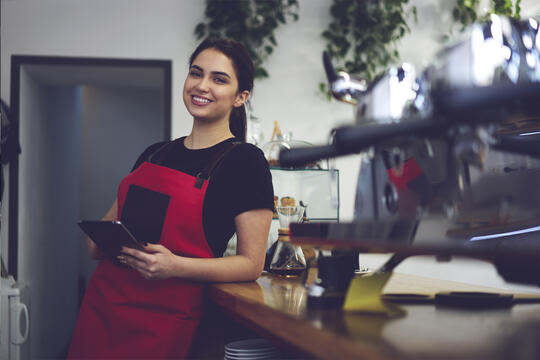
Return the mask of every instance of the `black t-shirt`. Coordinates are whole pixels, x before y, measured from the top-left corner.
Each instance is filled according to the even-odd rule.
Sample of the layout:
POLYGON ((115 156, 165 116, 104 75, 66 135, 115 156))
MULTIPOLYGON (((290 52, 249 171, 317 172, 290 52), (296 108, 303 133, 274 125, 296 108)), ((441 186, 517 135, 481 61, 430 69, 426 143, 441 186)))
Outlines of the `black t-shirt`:
MULTIPOLYGON (((256 209, 273 209, 274 205, 272 180, 268 164, 262 151, 257 147, 248 143, 241 143, 232 148, 213 171, 210 178, 203 205, 203 227, 207 242, 216 257, 222 256, 227 246, 229 240, 235 232, 234 217, 244 212, 256 209)), ((213 158, 228 148, 229 144, 238 140, 234 138, 229 139, 208 148, 193 150, 184 147, 184 136, 173 141, 156 143, 148 147, 138 158, 132 170, 133 171, 153 154, 151 162, 195 176, 202 171, 213 158), (170 143, 164 148, 165 143, 170 143)))

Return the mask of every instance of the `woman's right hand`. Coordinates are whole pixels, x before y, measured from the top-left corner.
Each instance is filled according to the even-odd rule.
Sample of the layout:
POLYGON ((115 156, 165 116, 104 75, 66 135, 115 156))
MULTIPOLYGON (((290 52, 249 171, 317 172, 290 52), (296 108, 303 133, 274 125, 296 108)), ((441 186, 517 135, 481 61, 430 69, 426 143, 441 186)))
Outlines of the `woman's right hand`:
MULTIPOLYGON (((105 254, 99 248, 88 236, 86 239, 86 243, 89 254, 92 258, 96 260, 100 260, 105 258, 105 254)), ((115 200, 111 207, 102 220, 113 221, 117 219, 117 201, 115 200)))

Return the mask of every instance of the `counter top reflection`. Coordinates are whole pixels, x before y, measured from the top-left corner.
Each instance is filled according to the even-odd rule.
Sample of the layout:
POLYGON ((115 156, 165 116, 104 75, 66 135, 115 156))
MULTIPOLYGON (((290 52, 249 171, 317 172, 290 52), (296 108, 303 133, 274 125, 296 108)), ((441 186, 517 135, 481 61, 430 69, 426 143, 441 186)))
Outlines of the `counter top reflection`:
MULTIPOLYGON (((264 273, 256 282, 215 284, 209 287, 209 297, 219 308, 256 332, 275 341, 279 345, 301 358, 347 359, 358 358, 382 359, 423 358, 451 359, 456 358, 488 358, 492 359, 513 358, 527 359, 531 356, 538 356, 537 342, 540 336, 540 294, 513 294, 522 301, 509 308, 472 310, 444 307, 430 303, 399 305, 406 309, 407 315, 398 318, 344 312, 339 309, 331 310, 307 309, 307 294, 299 278, 284 278, 264 273), (523 351, 521 357, 515 355, 517 350, 523 351)), ((442 291, 468 291, 509 292, 496 289, 417 276, 395 273, 383 293, 401 294, 408 293, 432 295, 442 291)), ((316 274, 313 270, 308 276, 308 283, 314 279, 316 274)))

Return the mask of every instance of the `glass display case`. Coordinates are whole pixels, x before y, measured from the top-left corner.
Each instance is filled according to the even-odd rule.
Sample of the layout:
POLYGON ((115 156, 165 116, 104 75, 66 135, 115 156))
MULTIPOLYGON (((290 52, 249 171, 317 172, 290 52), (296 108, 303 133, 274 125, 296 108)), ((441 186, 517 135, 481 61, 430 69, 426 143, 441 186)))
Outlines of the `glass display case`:
MULTIPOLYGON (((339 170, 335 169, 290 169, 271 167, 271 171, 274 190, 275 206, 286 206, 301 205, 306 207, 304 216, 310 221, 326 221, 339 222, 339 170)), ((277 215, 273 218, 277 219, 277 215)))
MULTIPOLYGON (((306 205, 305 216, 308 221, 317 222, 339 222, 339 207, 340 203, 339 190, 339 170, 335 169, 290 169, 275 167, 270 168, 273 184, 275 205, 280 207, 283 199, 287 205, 291 207, 293 200, 295 205, 306 205)), ((277 239, 280 226, 277 213, 275 213, 271 226, 267 243, 267 248, 270 248, 277 239)), ((235 234, 229 243, 224 256, 236 255, 236 236, 235 234)))
MULTIPOLYGON (((339 188, 339 170, 335 169, 322 169, 314 168, 292 169, 277 167, 270 167, 273 183, 275 207, 282 206, 305 206, 304 218, 308 221, 313 222, 339 222, 339 209, 340 205, 339 188)), ((280 226, 277 213, 274 213, 274 219, 271 225, 267 246, 269 248, 278 239, 280 226)))

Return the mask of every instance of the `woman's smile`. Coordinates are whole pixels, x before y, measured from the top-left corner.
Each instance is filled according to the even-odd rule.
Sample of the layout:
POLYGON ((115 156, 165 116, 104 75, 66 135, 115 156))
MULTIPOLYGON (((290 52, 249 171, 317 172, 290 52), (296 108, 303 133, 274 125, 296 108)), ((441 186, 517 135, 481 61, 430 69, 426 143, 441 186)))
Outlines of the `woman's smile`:
POLYGON ((204 97, 199 96, 195 95, 192 95, 191 98, 193 104, 197 106, 205 106, 212 102, 212 101, 204 97))

